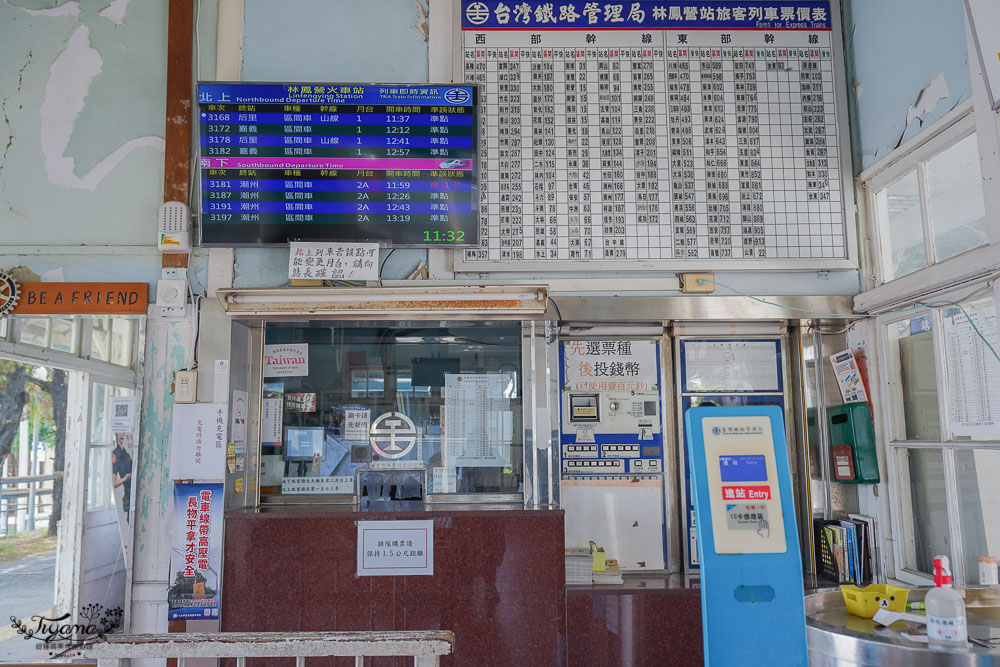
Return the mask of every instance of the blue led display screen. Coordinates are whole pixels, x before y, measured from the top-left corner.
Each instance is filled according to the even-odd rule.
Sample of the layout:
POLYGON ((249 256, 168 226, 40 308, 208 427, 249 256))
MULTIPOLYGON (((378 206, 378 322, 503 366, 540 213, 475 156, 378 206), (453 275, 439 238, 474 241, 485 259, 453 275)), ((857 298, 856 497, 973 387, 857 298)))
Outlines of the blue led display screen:
POLYGON ((719 456, 720 476, 722 482, 762 482, 767 481, 767 473, 764 455, 737 455, 733 456, 719 456))
POLYGON ((199 89, 201 228, 203 245, 273 245, 296 241, 377 241, 399 246, 464 246, 478 244, 479 189, 478 185, 479 93, 477 86, 418 84, 291 84, 201 83, 199 89))

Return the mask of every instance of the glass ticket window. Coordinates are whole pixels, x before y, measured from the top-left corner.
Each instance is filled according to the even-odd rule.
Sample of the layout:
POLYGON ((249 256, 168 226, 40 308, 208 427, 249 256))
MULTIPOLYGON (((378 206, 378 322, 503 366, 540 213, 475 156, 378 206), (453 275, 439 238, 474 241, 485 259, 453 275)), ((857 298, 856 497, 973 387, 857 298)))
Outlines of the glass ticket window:
POLYGON ((521 323, 481 323, 456 326, 353 326, 330 322, 282 323, 266 325, 262 365, 260 489, 262 497, 321 496, 356 495, 360 470, 422 470, 426 494, 515 494, 523 492, 521 323))

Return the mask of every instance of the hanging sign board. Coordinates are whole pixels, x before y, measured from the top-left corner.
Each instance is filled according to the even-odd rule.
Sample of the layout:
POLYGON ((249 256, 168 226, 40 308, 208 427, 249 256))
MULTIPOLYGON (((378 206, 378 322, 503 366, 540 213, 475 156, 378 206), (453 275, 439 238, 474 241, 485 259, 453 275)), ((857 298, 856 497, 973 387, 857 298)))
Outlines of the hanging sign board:
POLYGON ((148 302, 148 283, 20 283, 18 287, 20 297, 17 305, 12 312, 16 315, 47 314, 146 314, 148 302))

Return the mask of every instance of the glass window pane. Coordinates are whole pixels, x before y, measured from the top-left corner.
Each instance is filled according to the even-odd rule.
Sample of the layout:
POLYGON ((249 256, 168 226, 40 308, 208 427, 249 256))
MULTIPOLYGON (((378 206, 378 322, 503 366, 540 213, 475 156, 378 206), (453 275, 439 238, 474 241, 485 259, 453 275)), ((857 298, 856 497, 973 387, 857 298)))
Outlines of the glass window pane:
POLYGON ((88 475, 86 491, 86 509, 89 511, 112 508, 113 504, 111 447, 89 447, 88 452, 88 475))
POLYGON ((29 318, 20 321, 19 342, 36 346, 45 347, 47 342, 47 337, 49 322, 48 318, 29 318))
POLYGON ((520 390, 521 326, 507 324, 446 328, 336 327, 318 322, 306 324, 268 324, 265 337, 266 344, 309 344, 307 376, 263 377, 269 390, 284 395, 309 394, 316 405, 312 411, 286 411, 266 428, 268 433, 282 432, 283 443, 262 445, 260 485, 264 494, 291 493, 327 494, 352 489, 358 470, 417 468, 428 481, 428 493, 521 493, 523 448, 520 390), (339 491, 330 491, 330 477, 336 477, 339 491))
POLYGON ((90 418, 90 443, 108 443, 111 439, 109 422, 106 418, 106 414, 109 408, 111 397, 115 388, 111 385, 95 382, 92 386, 91 413, 90 418))
POLYGON ((960 308, 950 307, 942 310, 943 325, 942 330, 946 353, 945 358, 948 376, 949 424, 952 438, 958 440, 1000 440, 1000 363, 987 345, 987 340, 994 350, 1000 351, 995 303, 991 297, 964 305, 965 314, 960 308))
POLYGON ((54 350, 73 353, 75 350, 75 342, 77 326, 77 321, 71 318, 51 318, 52 335, 50 347, 54 350))
POLYGON ((111 347, 111 355, 110 359, 113 364, 127 367, 131 365, 132 347, 132 340, 133 322, 127 319, 117 318, 112 320, 111 347))
POLYGON ((933 575, 932 559, 936 555, 942 554, 951 556, 942 449, 912 449, 896 448, 901 514, 901 534, 904 568, 933 575))
POLYGON ((110 361, 110 332, 111 322, 110 318, 96 318, 92 320, 90 358, 94 360, 103 361, 110 361))
POLYGON ((909 440, 936 441, 941 439, 941 432, 932 325, 930 314, 886 325, 891 352, 898 360, 900 378, 889 378, 893 388, 896 417, 893 421, 895 440, 909 440))
POLYGON ((965 558, 966 585, 980 585, 978 570, 978 556, 1000 556, 1000 523, 995 515, 1000 506, 1000 486, 996 482, 1000 477, 1000 449, 956 449, 954 453, 959 501, 959 514, 965 558))
POLYGON ((886 260, 889 265, 885 267, 886 281, 896 278, 927 266, 927 260, 924 242, 917 171, 912 171, 877 193, 875 198, 877 219, 887 246, 886 260))
POLYGON ((988 243, 979 154, 976 135, 972 134, 927 161, 926 167, 930 215, 935 245, 935 261, 941 261, 988 243))

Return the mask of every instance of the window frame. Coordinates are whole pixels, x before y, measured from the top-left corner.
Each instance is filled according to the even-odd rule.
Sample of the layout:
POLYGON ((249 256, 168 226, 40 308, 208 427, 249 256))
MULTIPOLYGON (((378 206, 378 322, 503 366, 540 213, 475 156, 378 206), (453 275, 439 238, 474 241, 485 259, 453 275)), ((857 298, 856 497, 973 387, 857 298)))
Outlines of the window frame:
MULTIPOLYGON (((878 400, 881 415, 880 434, 884 443, 889 497, 890 530, 883 535, 883 544, 893 555, 893 578, 906 584, 933 585, 933 576, 906 567, 904 537, 910 533, 903 518, 912 511, 904 502, 909 496, 909 489, 900 489, 900 476, 904 449, 936 449, 942 452, 951 565, 957 587, 967 585, 976 574, 966 572, 960 513, 960 500, 955 461, 955 451, 983 449, 1000 451, 1000 436, 992 440, 956 440, 952 432, 949 405, 950 392, 943 327, 942 306, 936 306, 880 315, 875 318, 875 335, 878 354, 879 385, 878 400), (938 391, 937 396, 941 426, 940 437, 936 440, 908 440, 895 434, 906 434, 899 421, 903 418, 901 399, 897 394, 901 380, 898 350, 894 349, 888 335, 888 327, 898 322, 925 315, 931 316, 934 360, 938 391)), ((991 297, 1000 313, 1000 280, 990 285, 985 279, 970 285, 934 296, 933 301, 961 300, 962 304, 991 297), (971 299, 963 298, 981 288, 991 288, 984 294, 979 294, 971 299)))
MULTIPOLYGON (((868 209, 867 222, 868 234, 872 244, 872 273, 877 285, 884 285, 903 278, 914 275, 933 266, 946 263, 974 250, 990 245, 990 240, 983 244, 966 250, 958 255, 937 261, 933 225, 931 215, 926 163, 973 134, 978 138, 976 119, 970 102, 957 108, 957 117, 942 120, 942 126, 917 145, 884 165, 880 163, 860 174, 858 179, 863 192, 863 198, 868 209), (900 276, 888 277, 892 266, 890 233, 886 221, 878 219, 876 199, 877 194, 900 179, 915 171, 917 177, 921 215, 921 228, 927 262, 925 266, 900 276)), ((988 197, 984 183, 984 206, 988 197)), ((981 145, 977 145, 982 156, 981 145)))

